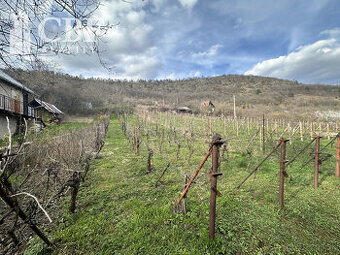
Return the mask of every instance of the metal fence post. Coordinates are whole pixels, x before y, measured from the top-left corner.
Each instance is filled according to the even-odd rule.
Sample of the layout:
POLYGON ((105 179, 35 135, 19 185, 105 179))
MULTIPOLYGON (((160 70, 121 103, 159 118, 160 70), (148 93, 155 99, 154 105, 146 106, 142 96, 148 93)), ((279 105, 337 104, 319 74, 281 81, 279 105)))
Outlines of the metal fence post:
POLYGON ((340 176, 340 136, 338 136, 337 139, 337 145, 336 160, 336 178, 339 178, 340 176))
POLYGON ((279 204, 281 208, 283 207, 284 203, 284 179, 287 174, 285 169, 286 159, 286 142, 289 141, 281 137, 281 144, 280 142, 281 147, 280 166, 279 191, 279 204))
POLYGON ((211 178, 211 189, 210 204, 210 208, 209 229, 209 236, 210 238, 214 238, 215 234, 215 229, 216 209, 216 196, 220 194, 217 189, 217 177, 223 174, 217 172, 219 164, 219 151, 220 147, 223 143, 222 138, 220 135, 216 134, 213 138, 212 145, 212 170, 210 174, 211 178))
POLYGON ((315 147, 315 159, 314 176, 314 188, 318 188, 318 178, 320 162, 319 156, 320 152, 320 136, 317 136, 315 140, 316 140, 315 147))

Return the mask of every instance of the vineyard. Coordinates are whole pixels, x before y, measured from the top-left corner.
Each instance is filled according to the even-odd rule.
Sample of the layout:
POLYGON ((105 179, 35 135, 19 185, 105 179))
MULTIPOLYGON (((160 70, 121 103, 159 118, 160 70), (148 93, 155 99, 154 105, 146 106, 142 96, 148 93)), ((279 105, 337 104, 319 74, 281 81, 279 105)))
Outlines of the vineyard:
MULTIPOLYGON (((337 123, 286 123, 282 120, 252 119, 237 119, 164 113, 141 112, 131 115, 119 115, 111 120, 104 148, 92 165, 85 183, 78 196, 79 209, 72 215, 66 211, 60 215, 56 229, 51 235, 57 246, 55 254, 165 254, 236 254, 252 253, 265 254, 339 254, 338 240, 340 231, 339 181, 336 177, 337 133, 337 123), (208 152, 215 132, 222 136, 219 150, 218 173, 211 175, 212 157, 208 152), (214 238, 209 238, 209 200, 211 191, 217 194, 214 238), (194 173, 200 169, 190 187, 179 204, 179 199, 194 173), (210 178, 218 176, 216 189, 211 188, 210 178), (283 143, 287 152, 282 161, 283 143), (315 170, 317 166, 317 184, 315 187, 315 170), (283 183, 285 192, 280 192, 283 183)), ((50 251, 39 239, 33 238, 25 254, 43 254, 50 251)))
POLYGON ((0 6, 0 255, 258 255, 340 255, 340 70, 340 30, 339 1, 282 1, 113 0, 3 0, 0 6))
MULTIPOLYGON (((142 146, 148 152, 147 167, 148 172, 152 171, 151 160, 154 153, 163 158, 169 163, 162 174, 161 179, 171 164, 180 169, 184 166, 190 169, 193 165, 193 156, 203 155, 209 145, 214 134, 223 134, 224 139, 222 143, 220 163, 240 160, 245 163, 247 170, 254 170, 236 187, 238 188, 267 161, 277 161, 285 164, 279 167, 284 173, 284 178, 288 177, 285 167, 290 165, 296 178, 301 172, 306 180, 314 177, 314 187, 318 189, 319 181, 320 166, 324 161, 323 168, 333 167, 335 176, 339 179, 340 173, 339 165, 336 159, 340 159, 340 153, 334 144, 340 142, 338 131, 338 123, 309 122, 287 123, 283 120, 267 120, 263 114, 262 119, 236 119, 221 117, 214 117, 187 115, 178 115, 166 113, 152 113, 142 112, 134 116, 123 116, 120 120, 124 134, 126 135, 134 153, 139 156, 142 146), (309 173, 304 173, 304 169, 310 167, 310 163, 314 163, 314 170, 309 173), (176 162, 170 162, 171 154, 175 151, 176 162), (281 159, 279 153, 279 147, 281 147, 281 159), (288 143, 288 148, 286 153, 286 143, 288 143), (180 161, 186 159, 185 163, 180 161)), ((190 174, 180 170, 183 177, 187 179, 190 174)), ((289 179, 293 179, 292 175, 289 179)))

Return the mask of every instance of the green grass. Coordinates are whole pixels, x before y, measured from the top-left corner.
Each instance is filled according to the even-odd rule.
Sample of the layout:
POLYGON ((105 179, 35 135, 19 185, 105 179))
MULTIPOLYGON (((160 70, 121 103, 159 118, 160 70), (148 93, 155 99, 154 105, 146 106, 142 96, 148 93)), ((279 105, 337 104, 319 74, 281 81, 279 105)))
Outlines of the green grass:
POLYGON ((91 123, 85 122, 67 122, 59 124, 53 123, 48 123, 47 127, 40 131, 38 134, 39 137, 50 137, 59 135, 66 132, 69 132, 81 129, 91 125, 91 123))
MULTIPOLYGON (((334 164, 324 162, 322 166, 323 171, 320 175, 320 188, 316 190, 312 187, 313 170, 311 165, 299 171, 303 159, 287 170, 291 177, 286 179, 285 192, 285 208, 281 211, 277 205, 278 193, 278 162, 274 159, 266 162, 260 169, 257 174, 248 180, 240 190, 234 189, 248 173, 246 156, 243 152, 235 150, 230 153, 228 162, 222 162, 220 169, 224 176, 218 178, 218 189, 223 195, 217 199, 216 239, 211 241, 208 237, 209 207, 210 188, 208 170, 211 164, 209 159, 197 180, 188 193, 186 215, 174 213, 174 202, 180 195, 183 188, 183 178, 180 173, 179 168, 188 173, 193 173, 203 157, 206 146, 195 152, 190 163, 182 156, 176 161, 176 150, 174 146, 166 148, 163 156, 155 154, 152 162, 154 170, 147 175, 146 162, 146 152, 142 150, 142 156, 136 156, 131 150, 117 120, 112 118, 104 149, 98 158, 94 163, 85 183, 82 184, 79 194, 76 214, 67 213, 68 200, 62 201, 64 209, 57 221, 56 229, 50 235, 58 247, 53 251, 49 250, 35 237, 24 254, 203 254, 339 254, 340 222, 340 181, 333 178, 334 164), (163 158, 165 154, 172 164, 156 189, 154 184, 168 162, 163 158)), ((188 152, 183 146, 183 156, 188 152)), ((260 157, 251 166, 261 159, 260 157)))
MULTIPOLYGON (((85 122, 75 122, 71 121, 73 122, 67 122, 59 124, 53 123, 47 123, 47 127, 46 127, 40 131, 35 135, 34 127, 31 127, 28 131, 28 135, 25 141, 30 140, 37 139, 37 138, 44 141, 44 139, 50 139, 51 137, 59 135, 64 133, 78 130, 86 127, 90 125, 91 125, 91 123, 85 122)), ((12 137, 12 142, 14 145, 18 143, 21 139, 22 141, 23 134, 14 134, 12 137)), ((8 135, 5 139, 0 139, 0 147, 8 146, 8 135)))

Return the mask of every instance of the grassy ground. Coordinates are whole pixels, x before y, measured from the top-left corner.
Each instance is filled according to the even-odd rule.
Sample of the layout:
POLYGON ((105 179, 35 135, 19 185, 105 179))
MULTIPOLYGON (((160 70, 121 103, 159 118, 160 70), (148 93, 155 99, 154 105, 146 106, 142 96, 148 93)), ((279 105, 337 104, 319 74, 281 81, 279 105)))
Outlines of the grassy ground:
MULTIPOLYGON (((153 160, 153 172, 147 173, 145 152, 140 156, 136 156, 131 150, 117 120, 112 118, 105 146, 99 158, 91 167, 91 171, 81 189, 79 195, 77 212, 71 215, 67 211, 67 201, 63 201, 64 209, 58 220, 56 229, 51 233, 51 237, 57 244, 57 249, 51 253, 58 254, 248 254, 340 254, 338 242, 340 235, 340 182, 334 178, 332 165, 322 168, 320 188, 316 190, 311 186, 312 171, 311 167, 298 171, 299 167, 288 169, 288 173, 292 173, 291 178, 286 179, 285 194, 285 208, 281 211, 277 205, 278 173, 278 162, 272 161, 266 162, 257 174, 253 177, 239 190, 234 189, 248 173, 246 155, 239 151, 232 151, 227 162, 221 164, 222 177, 218 178, 218 190, 222 193, 222 197, 217 198, 217 208, 216 239, 212 241, 208 239, 209 199, 210 188, 208 171, 211 161, 207 162, 196 183, 190 189, 187 200, 187 215, 178 214, 173 211, 174 202, 179 196, 183 188, 183 179, 179 169, 192 173, 205 155, 196 152, 190 165, 184 157, 176 159, 176 149, 169 147, 166 156, 173 163, 156 189, 154 185, 168 161, 156 153, 153 160)), ((24 254, 48 254, 52 252, 46 249, 35 237, 24 254)))
MULTIPOLYGON (((61 135, 66 132, 68 132, 75 131, 90 125, 91 122, 87 121, 83 119, 72 119, 72 121, 70 122, 66 122, 61 124, 51 123, 47 123, 47 127, 35 134, 34 129, 36 127, 31 127, 31 130, 27 130, 29 134, 26 140, 36 139, 37 137, 42 140, 46 139, 50 139, 51 137, 61 135)), ((12 136, 12 140, 13 144, 15 144, 19 142, 22 138, 23 134, 16 134, 12 136)), ((8 137, 7 137, 3 139, 0 139, 0 147, 8 146, 8 137)), ((93 123, 93 119, 92 117, 92 121, 93 123)))
MULTIPOLYGON (((87 127, 88 126, 92 123, 91 122, 85 121, 79 121, 76 119, 72 120, 72 121, 59 124, 53 123, 48 123, 46 128, 43 129, 39 132, 36 134, 40 137, 50 137, 60 135, 66 132, 76 131, 76 130, 87 127)), ((93 123, 93 118, 92 121, 93 123)))

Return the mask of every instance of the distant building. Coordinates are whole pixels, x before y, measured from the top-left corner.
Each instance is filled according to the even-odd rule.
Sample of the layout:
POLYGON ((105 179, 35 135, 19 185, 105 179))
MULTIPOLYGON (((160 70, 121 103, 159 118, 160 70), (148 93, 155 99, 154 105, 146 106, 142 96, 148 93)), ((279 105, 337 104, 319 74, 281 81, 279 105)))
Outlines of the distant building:
POLYGON ((3 139, 8 132, 6 116, 9 118, 9 126, 12 134, 17 133, 21 123, 23 123, 23 118, 27 118, 26 119, 34 117, 34 110, 29 106, 28 102, 34 97, 35 93, 31 90, 22 84, 0 70, 0 139, 3 139))
POLYGON ((205 113, 212 114, 215 110, 215 106, 212 102, 211 100, 205 100, 207 101, 203 101, 200 105, 201 110, 205 113))
POLYGON ((54 105, 35 98, 28 104, 34 109, 35 113, 35 117, 39 120, 41 120, 46 123, 46 122, 50 122, 55 121, 60 122, 64 113, 54 105))
POLYGON ((179 113, 192 113, 192 110, 188 107, 179 107, 175 110, 179 113))

